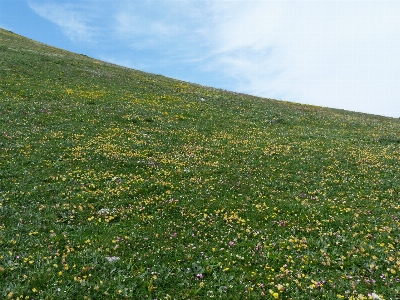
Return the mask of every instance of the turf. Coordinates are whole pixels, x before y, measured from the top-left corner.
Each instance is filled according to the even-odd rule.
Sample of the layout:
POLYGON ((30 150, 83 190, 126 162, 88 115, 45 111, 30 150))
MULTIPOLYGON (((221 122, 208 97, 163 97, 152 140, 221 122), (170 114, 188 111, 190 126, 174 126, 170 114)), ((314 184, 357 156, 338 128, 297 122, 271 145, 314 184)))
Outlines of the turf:
POLYGON ((397 119, 255 97, 202 86, 121 67, 45 45, 0 29, 0 299, 356 299, 400 299, 400 123, 397 119))

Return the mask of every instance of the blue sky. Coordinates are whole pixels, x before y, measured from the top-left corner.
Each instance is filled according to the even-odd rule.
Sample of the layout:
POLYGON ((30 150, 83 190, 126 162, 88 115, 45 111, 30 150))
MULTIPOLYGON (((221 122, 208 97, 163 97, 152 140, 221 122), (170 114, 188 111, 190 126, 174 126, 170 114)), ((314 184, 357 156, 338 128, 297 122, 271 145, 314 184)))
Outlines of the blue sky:
POLYGON ((196 83, 265 97, 400 118, 400 1, 378 1, 356 0, 340 1, 322 0, 316 1, 182 0, 0 0, 0 27, 50 45, 128 67, 196 83))

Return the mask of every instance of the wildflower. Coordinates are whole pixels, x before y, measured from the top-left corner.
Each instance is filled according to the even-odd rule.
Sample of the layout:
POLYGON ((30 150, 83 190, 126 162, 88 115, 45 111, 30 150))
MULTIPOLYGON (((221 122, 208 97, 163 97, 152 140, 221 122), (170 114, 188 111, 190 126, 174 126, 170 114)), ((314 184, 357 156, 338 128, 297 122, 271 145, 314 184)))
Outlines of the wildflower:
POLYGON ((370 296, 372 297, 372 299, 382 300, 382 298, 378 295, 376 293, 372 293, 370 296))
POLYGON ((234 246, 235 244, 235 242, 234 241, 230 241, 229 244, 230 246, 234 246))
POLYGON ((275 287, 280 291, 283 291, 285 289, 283 285, 279 284, 275 287))
POLYGON ((96 213, 99 214, 109 214, 110 212, 111 211, 107 208, 103 208, 101 209, 96 213))
POLYGON ((200 274, 195 275, 200 278, 203 278, 203 276, 200 272, 200 274))
POLYGON ((106 260, 111 263, 119 260, 121 258, 114 256, 110 257, 105 257, 106 260))
POLYGON ((270 289, 269 292, 272 296, 274 299, 278 299, 279 298, 279 294, 278 293, 273 291, 273 290, 270 289))

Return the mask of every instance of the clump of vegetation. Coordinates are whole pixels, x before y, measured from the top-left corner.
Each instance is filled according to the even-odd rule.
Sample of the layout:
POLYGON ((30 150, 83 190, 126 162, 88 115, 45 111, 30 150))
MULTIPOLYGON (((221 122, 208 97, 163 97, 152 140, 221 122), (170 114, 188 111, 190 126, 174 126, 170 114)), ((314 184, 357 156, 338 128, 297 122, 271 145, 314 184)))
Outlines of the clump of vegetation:
POLYGON ((383 144, 381 137, 399 136, 400 120, 261 98, 218 90, 116 66, 34 42, 0 29, 0 298, 6 299, 266 299, 395 299, 400 293, 400 164, 400 143, 388 137, 383 144))
POLYGON ((394 136, 381 136, 383 137, 378 137, 377 140, 378 142, 385 143, 400 143, 400 138, 398 138, 394 136))

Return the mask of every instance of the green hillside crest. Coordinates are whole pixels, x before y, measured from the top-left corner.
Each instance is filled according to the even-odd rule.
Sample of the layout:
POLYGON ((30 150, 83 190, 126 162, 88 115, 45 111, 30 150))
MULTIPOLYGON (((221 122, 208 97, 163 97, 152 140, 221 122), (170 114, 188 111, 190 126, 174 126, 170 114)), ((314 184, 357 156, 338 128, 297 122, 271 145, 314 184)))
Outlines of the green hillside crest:
POLYGON ((400 119, 262 98, 199 85, 123 67, 46 45, 0 28, 0 299, 353 299, 399 299, 400 289, 400 119))

